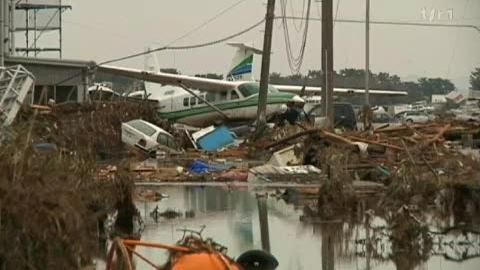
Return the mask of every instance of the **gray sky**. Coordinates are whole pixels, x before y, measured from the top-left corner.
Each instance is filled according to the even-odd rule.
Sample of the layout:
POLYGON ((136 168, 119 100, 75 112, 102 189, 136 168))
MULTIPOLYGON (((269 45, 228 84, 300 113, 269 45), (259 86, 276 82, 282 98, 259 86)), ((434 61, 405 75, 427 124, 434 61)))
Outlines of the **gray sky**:
MULTIPOLYGON (((133 1, 119 0, 83 0, 72 1, 73 9, 65 13, 64 50, 64 58, 89 59, 101 61, 144 50, 148 46, 160 46, 168 43, 209 19, 238 0, 137 0, 133 1)), ((470 29, 435 28, 371 25, 371 68, 373 72, 384 71, 400 75, 404 79, 415 79, 422 76, 450 78, 460 89, 469 87, 468 76, 475 67, 480 67, 480 32, 470 29)), ((480 25, 480 0, 371 0, 371 20, 378 20, 428 22, 422 16, 422 8, 426 10, 428 18, 432 9, 445 11, 442 19, 435 18, 434 22, 443 23, 480 25), (447 10, 453 11, 453 19, 449 20, 447 10)), ((158 55, 161 67, 176 67, 185 74, 204 73, 208 72, 225 73, 235 50, 224 45, 216 46, 188 51, 162 52, 158 55)), ((220 38, 241 30, 260 20, 265 14, 265 0, 246 0, 245 2, 175 45, 200 43, 220 38)), ((364 68, 364 24, 349 24, 336 22, 335 26, 334 39, 335 70, 349 67, 364 68)), ((302 73, 311 69, 320 69, 321 23, 312 21, 302 73)), ((283 33, 279 20, 275 26, 271 72, 290 73, 287 63, 283 33)), ((365 11, 365 0, 340 0, 337 19, 363 19, 365 11)), ((262 26, 234 41, 254 42, 255 46, 261 48, 263 39, 262 26)), ((143 67, 143 58, 116 63, 119 65, 139 68, 143 67)), ((297 51, 300 37, 291 22, 290 28, 295 51, 297 51)), ((301 15, 301 11, 303 0, 291 0, 294 15, 301 15)), ((320 9, 318 0, 313 0, 312 17, 318 17, 320 9)), ((276 15, 280 15, 280 1, 277 1, 276 15)), ((257 57, 257 74, 261 68, 257 57)), ((336 10, 338 0, 334 1, 334 14, 336 10)), ((288 12, 293 13, 289 7, 288 12)))

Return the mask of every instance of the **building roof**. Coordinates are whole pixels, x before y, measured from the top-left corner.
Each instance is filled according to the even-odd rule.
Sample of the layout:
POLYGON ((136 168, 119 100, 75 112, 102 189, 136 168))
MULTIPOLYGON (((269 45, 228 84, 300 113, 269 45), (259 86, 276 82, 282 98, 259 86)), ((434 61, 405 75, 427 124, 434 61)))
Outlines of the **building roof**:
POLYGON ((38 58, 26 57, 20 57, 15 56, 5 58, 5 65, 22 65, 34 75, 36 79, 36 85, 79 85, 85 83, 85 78, 95 71, 96 62, 92 61, 73 60, 61 59, 38 58))
POLYGON ((14 56, 10 56, 5 58, 5 62, 9 64, 33 65, 40 65, 57 67, 80 68, 92 68, 97 64, 93 61, 76 60, 66 59, 42 58, 24 57, 14 56))

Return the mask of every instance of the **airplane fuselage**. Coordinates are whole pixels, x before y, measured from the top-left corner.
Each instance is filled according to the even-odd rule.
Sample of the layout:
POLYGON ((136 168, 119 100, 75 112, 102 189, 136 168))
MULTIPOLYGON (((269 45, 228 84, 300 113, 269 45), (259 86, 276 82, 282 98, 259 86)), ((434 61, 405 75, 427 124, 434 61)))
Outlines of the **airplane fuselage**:
MULTIPOLYGON (((213 108, 205 103, 205 100, 212 104, 223 112, 227 116, 229 121, 253 120, 257 117, 258 101, 258 83, 246 82, 243 83, 239 82, 237 86, 229 90, 213 92, 206 92, 194 91, 199 98, 177 87, 166 86, 161 97, 154 97, 159 103, 158 111, 161 118, 193 126, 201 127, 208 126, 225 118, 213 108)), ((267 116, 281 112, 284 104, 292 100, 295 94, 280 92, 270 86, 267 98, 267 116)))

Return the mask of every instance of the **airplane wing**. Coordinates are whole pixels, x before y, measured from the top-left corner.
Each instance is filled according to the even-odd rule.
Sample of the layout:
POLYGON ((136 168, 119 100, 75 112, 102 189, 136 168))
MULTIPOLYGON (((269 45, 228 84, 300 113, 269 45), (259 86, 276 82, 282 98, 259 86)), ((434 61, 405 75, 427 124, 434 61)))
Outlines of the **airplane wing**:
MULTIPOLYGON (((174 74, 159 72, 153 72, 137 69, 128 68, 104 65, 98 66, 97 70, 102 72, 124 76, 161 84, 164 85, 175 85, 182 84, 193 89, 200 89, 215 92, 229 90, 236 87, 240 82, 204 78, 185 75, 174 74)), ((287 85, 272 85, 280 91, 296 93, 298 94, 306 92, 321 92, 322 88, 318 87, 287 85)), ((370 94, 375 95, 398 96, 406 96, 407 92, 403 91, 383 90, 369 90, 370 94)), ((365 90, 361 89, 338 88, 334 88, 334 94, 355 95, 365 94, 365 90)))
POLYGON ((158 72, 151 72, 143 70, 120 67, 104 65, 100 65, 97 69, 97 71, 139 79, 164 85, 177 85, 181 83, 189 88, 196 89, 208 89, 208 91, 222 91, 229 90, 237 86, 239 82, 235 82, 212 79, 183 75, 158 72))
MULTIPOLYGON (((280 91, 290 92, 295 93, 301 93, 302 91, 307 92, 321 92, 323 88, 319 87, 302 86, 288 85, 272 85, 280 91)), ((405 96, 409 94, 405 91, 383 90, 369 90, 369 94, 375 95, 398 96, 405 96)), ((334 94, 351 95, 360 95, 365 94, 365 89, 337 88, 334 88, 334 94)))

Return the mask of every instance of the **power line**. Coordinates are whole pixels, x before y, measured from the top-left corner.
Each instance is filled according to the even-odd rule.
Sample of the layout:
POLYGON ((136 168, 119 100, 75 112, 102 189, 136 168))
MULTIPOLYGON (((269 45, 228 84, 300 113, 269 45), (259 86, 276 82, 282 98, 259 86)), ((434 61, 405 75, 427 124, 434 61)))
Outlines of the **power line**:
POLYGON ((340 0, 337 0, 336 10, 334 19, 333 23, 333 27, 335 27, 335 23, 337 20, 337 18, 339 10, 340 0))
MULTIPOLYGON (((204 47, 211 46, 224 42, 242 35, 256 28, 264 23, 265 19, 263 19, 251 26, 240 31, 236 33, 223 38, 212 41, 207 42, 193 45, 177 46, 165 46, 138 53, 132 54, 125 56, 105 61, 91 66, 93 68, 103 65, 121 61, 141 56, 154 52, 160 51, 171 50, 184 50, 200 48, 204 47)), ((73 79, 77 77, 82 75, 83 71, 78 73, 64 79, 54 84, 54 85, 58 85, 73 79)))
MULTIPOLYGON (((449 77, 451 71, 451 67, 455 57, 457 47, 456 44, 458 42, 459 36, 459 32, 456 32, 456 33, 452 50, 452 54, 448 65, 447 73, 446 77, 449 77)), ((465 5, 463 11, 462 19, 464 18, 467 10, 467 8, 470 2, 470 0, 465 1, 465 5)))
MULTIPOLYGON (((213 16, 183 35, 168 43, 166 44, 170 45, 175 43, 189 36, 200 29, 214 21, 233 9, 248 0, 240 0, 222 10, 218 13, 213 16)), ((123 38, 132 38, 128 36, 123 34, 116 33, 112 33, 110 29, 103 29, 98 27, 96 22, 95 26, 77 22, 65 20, 64 22, 70 23, 89 28, 98 29, 107 32, 111 35, 113 34, 116 36, 123 38)), ((160 44, 160 42, 154 41, 150 41, 147 43, 160 44)))
MULTIPOLYGON (((220 11, 220 12, 193 29, 169 43, 168 44, 167 46, 175 43, 189 36, 200 29, 214 21, 226 13, 230 11, 234 8, 246 1, 247 0, 240 0, 220 11)), ((157 42, 154 43, 158 44, 157 42)))
MULTIPOLYGON (((211 42, 204 43, 191 46, 185 46, 171 47, 172 44, 181 40, 197 31, 206 25, 210 23, 223 15, 237 6, 246 1, 247 0, 240 0, 220 11, 220 12, 185 34, 168 43, 165 46, 151 50, 149 50, 146 52, 138 53, 102 62, 91 67, 92 68, 102 65, 120 61, 129 59, 145 55, 154 52, 168 50, 183 50, 188 49, 199 48, 214 45, 218 43, 223 42, 241 35, 255 28, 261 24, 265 21, 265 19, 254 25, 233 35, 227 37, 222 39, 211 42)), ((68 81, 82 75, 82 71, 78 73, 68 77, 55 84, 58 85, 68 81)))
POLYGON ((290 37, 287 18, 287 0, 281 0, 282 22, 284 33, 284 37, 286 49, 288 63, 292 74, 299 74, 301 67, 303 63, 308 34, 309 22, 311 7, 311 0, 308 0, 306 10, 304 14, 305 21, 303 34, 299 52, 297 56, 293 55, 292 43, 290 37))
MULTIPOLYGON (((442 24, 434 23, 436 24, 426 23, 405 22, 385 21, 370 21, 370 24, 387 25, 393 25, 410 26, 433 27, 439 27, 462 28, 470 28, 474 29, 480 33, 480 26, 465 24, 442 24)), ((360 23, 365 24, 364 20, 339 19, 338 19, 337 18, 336 22, 349 23, 360 23)), ((305 18, 292 16, 287 16, 286 19, 293 20, 305 20, 305 18)), ((309 18, 309 20, 314 21, 322 21, 322 18, 309 18)), ((284 19, 284 16, 276 16, 275 19, 284 19)))
POLYGON ((223 38, 216 40, 198 44, 193 45, 177 46, 165 46, 149 50, 145 52, 141 52, 118 58, 110 60, 105 61, 98 64, 99 65, 103 65, 125 60, 133 58, 154 52, 162 51, 167 50, 184 50, 200 48, 215 45, 219 43, 223 43, 224 42, 242 35, 254 29, 262 24, 266 20, 263 19, 251 26, 241 31, 223 38))
MULTIPOLYGON (((293 22, 295 30, 298 32, 296 33, 300 33, 303 27, 305 20, 301 20, 299 26, 297 26, 295 22, 293 22)), ((302 7, 302 12, 301 16, 304 17, 305 17, 305 8, 306 0, 303 0, 302 7)), ((296 13, 293 6, 293 1, 290 1, 290 10, 291 14, 295 14, 296 13)))

